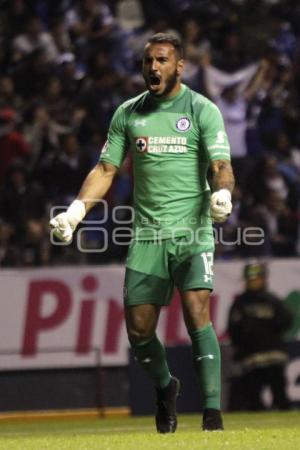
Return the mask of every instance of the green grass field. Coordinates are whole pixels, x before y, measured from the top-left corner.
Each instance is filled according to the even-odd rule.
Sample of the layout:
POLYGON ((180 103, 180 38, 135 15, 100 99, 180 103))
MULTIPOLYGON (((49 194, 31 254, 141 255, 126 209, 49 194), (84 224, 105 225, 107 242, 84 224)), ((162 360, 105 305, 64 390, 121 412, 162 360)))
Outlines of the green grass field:
POLYGON ((225 432, 204 432, 200 430, 200 420, 198 415, 180 415, 178 431, 171 435, 158 435, 154 429, 153 418, 87 419, 62 420, 58 421, 50 420, 45 421, 0 423, 0 450, 118 450, 122 449, 131 450, 154 450, 158 449, 169 450, 199 450, 203 449, 216 450, 220 449, 287 450, 300 450, 300 412, 293 411, 288 413, 232 414, 224 414, 224 423, 226 428, 225 432))

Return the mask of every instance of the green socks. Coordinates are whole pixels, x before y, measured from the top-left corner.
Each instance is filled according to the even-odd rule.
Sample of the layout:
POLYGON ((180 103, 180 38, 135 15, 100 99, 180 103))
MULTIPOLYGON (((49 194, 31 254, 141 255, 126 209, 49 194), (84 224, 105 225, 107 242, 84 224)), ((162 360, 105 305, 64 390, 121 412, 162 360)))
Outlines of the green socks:
POLYGON ((166 353, 164 348, 159 340, 155 334, 154 337, 149 340, 139 343, 130 342, 134 353, 137 360, 147 373, 153 381, 157 388, 162 389, 168 385, 171 379, 171 377, 167 363, 166 358, 166 353))
POLYGON ((204 399, 204 408, 211 408, 220 410, 221 394, 221 364, 220 347, 213 327, 211 323, 189 333, 192 341, 193 358, 198 381, 201 388, 204 399))
MULTIPOLYGON (((220 410, 221 380, 221 364, 220 349, 215 332, 211 323, 206 326, 190 332, 192 344, 194 363, 199 384, 200 384, 204 398, 204 408, 211 408, 220 410)), ((171 377, 167 363, 165 350, 156 335, 149 340, 138 343, 131 342, 132 348, 137 360, 153 381, 157 388, 162 389, 169 384, 171 377)))

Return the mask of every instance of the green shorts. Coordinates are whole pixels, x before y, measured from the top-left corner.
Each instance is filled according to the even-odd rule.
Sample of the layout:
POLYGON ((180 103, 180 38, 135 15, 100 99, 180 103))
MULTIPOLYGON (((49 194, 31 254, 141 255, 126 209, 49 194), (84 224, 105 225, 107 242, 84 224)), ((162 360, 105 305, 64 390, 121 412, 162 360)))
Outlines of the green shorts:
POLYGON ((212 290, 213 286, 213 261, 214 243, 204 247, 194 243, 189 243, 186 237, 180 237, 175 239, 167 239, 160 242, 146 241, 133 241, 129 249, 126 267, 124 290, 124 301, 126 306, 142 304, 155 304, 163 306, 170 303, 175 285, 180 291, 184 291, 192 289, 207 289, 212 290))

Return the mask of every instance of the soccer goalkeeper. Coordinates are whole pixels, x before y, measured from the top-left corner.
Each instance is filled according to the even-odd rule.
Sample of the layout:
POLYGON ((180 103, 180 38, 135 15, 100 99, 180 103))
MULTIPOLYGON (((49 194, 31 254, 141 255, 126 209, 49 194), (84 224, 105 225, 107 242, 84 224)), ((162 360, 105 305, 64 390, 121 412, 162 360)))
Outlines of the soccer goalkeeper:
POLYGON ((184 319, 192 344, 194 362, 196 373, 204 397, 202 429, 207 430, 223 430, 220 408, 220 348, 209 316, 209 299, 213 286, 213 259, 214 245, 212 221, 221 222, 226 220, 232 209, 231 194, 234 184, 234 179, 230 162, 230 150, 222 118, 218 108, 209 100, 181 83, 181 77, 184 67, 182 44, 170 34, 160 34, 153 35, 145 46, 143 62, 143 75, 148 91, 122 104, 116 111, 111 121, 107 141, 102 151, 99 162, 86 178, 77 198, 69 207, 67 211, 56 216, 50 222, 56 236, 66 242, 71 241, 74 230, 94 204, 105 195, 112 183, 114 177, 128 152, 132 154, 135 180, 134 193, 134 238, 129 250, 126 268, 124 297, 126 324, 130 344, 137 359, 155 384, 157 395, 156 428, 159 433, 175 432, 177 425, 176 400, 180 387, 180 381, 170 374, 164 348, 155 333, 161 307, 169 304, 175 284, 180 292, 184 319), (207 180, 207 171, 210 166, 212 174, 212 195, 207 180))

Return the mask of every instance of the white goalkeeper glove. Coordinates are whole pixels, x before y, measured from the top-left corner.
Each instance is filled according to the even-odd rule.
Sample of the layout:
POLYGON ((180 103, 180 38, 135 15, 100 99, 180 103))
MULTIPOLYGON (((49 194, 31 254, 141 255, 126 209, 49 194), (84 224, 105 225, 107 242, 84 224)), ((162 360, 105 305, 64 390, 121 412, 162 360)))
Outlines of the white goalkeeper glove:
POLYGON ((66 212, 61 213, 52 218, 49 222, 50 226, 53 230, 54 235, 60 240, 66 243, 70 243, 72 240, 73 233, 78 225, 83 219, 85 217, 86 211, 84 203, 80 200, 74 200, 69 207, 66 212))
POLYGON ((232 210, 231 195, 230 191, 227 189, 221 189, 211 194, 211 200, 210 204, 211 216, 214 222, 218 222, 218 223, 226 221, 232 210))

